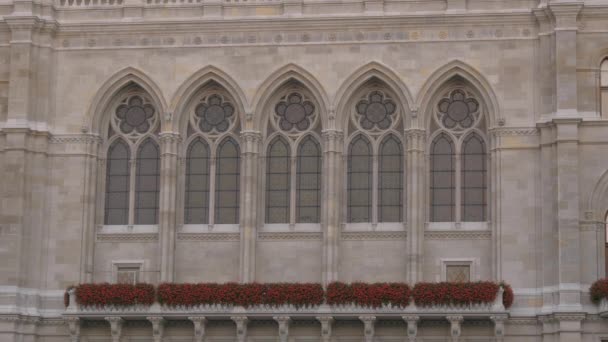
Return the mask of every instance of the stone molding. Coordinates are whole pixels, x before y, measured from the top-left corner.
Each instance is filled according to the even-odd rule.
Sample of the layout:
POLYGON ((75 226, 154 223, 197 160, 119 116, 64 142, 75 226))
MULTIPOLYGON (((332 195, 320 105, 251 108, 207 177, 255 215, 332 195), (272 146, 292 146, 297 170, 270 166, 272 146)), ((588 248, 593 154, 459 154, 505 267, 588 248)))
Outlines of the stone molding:
POLYGON ((96 241, 101 242, 153 242, 158 240, 158 233, 114 233, 104 234, 96 233, 96 241))
POLYGON ((320 232, 258 232, 258 240, 321 240, 324 235, 320 232))
POLYGON ((365 231, 361 232, 341 232, 341 240, 358 240, 362 241, 367 240, 393 240, 406 239, 408 233, 404 231, 365 231))
POLYGON ((488 131, 498 137, 509 136, 536 136, 540 134, 540 131, 535 127, 507 127, 503 128, 495 128, 488 131))
POLYGON ((177 240, 182 241, 240 241, 240 233, 177 233, 177 240))
POLYGON ((102 140, 100 136, 88 134, 75 134, 73 135, 69 134, 67 135, 51 135, 49 141, 50 144, 89 144, 94 143, 101 144, 102 140))
POLYGON ((478 231, 464 231, 445 230, 441 231, 427 230, 424 234, 425 239, 431 239, 435 240, 439 239, 458 240, 480 240, 491 239, 492 232, 488 230, 478 231))

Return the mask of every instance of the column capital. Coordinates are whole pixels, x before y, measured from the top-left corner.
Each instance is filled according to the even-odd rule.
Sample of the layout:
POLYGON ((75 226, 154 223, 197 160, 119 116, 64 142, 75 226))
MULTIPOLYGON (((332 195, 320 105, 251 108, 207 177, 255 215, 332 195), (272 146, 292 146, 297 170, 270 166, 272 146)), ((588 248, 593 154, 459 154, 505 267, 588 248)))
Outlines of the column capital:
POLYGON ((70 336, 70 341, 73 342, 79 342, 80 340, 80 318, 78 317, 71 316, 69 317, 64 317, 64 321, 65 321, 68 327, 68 331, 70 336))
POLYGON ((286 342, 288 341, 289 331, 289 324, 291 320, 292 319, 288 316, 276 316, 272 318, 278 323, 278 325, 279 331, 278 329, 279 338, 280 342, 286 342))
POLYGON ((197 342, 202 342, 204 338, 207 319, 203 316, 192 316, 187 318, 193 322, 194 328, 194 341, 197 342))
POLYGON ((463 316, 459 315, 449 315, 445 317, 450 323, 451 324, 450 333, 452 340, 452 342, 456 342, 458 341, 461 334, 461 324, 464 319, 463 316))
POLYGON ((407 326, 407 331, 408 341, 410 342, 414 342, 416 341, 417 333, 417 324, 419 320, 419 316, 415 315, 405 315, 401 318, 406 322, 407 326))
POLYGON ((554 18, 555 22, 555 30, 577 30, 577 18, 580 11, 583 7, 582 1, 574 0, 569 2, 561 3, 551 2, 548 7, 554 18))
POLYGON ((335 129, 326 129, 328 130, 323 130, 321 135, 324 143, 324 148, 326 152, 342 152, 343 148, 344 135, 343 132, 335 129))
POLYGON ((163 317, 157 316, 153 316, 149 317, 145 318, 152 323, 152 333, 154 341, 155 342, 161 342, 163 337, 165 321, 163 317))
POLYGON ((232 315, 231 320, 235 321, 236 327, 237 342, 244 342, 246 341, 247 329, 248 318, 245 316, 233 316, 232 315))
POLYGON ((240 135, 242 147, 242 153, 246 153, 259 154, 260 147, 262 140, 262 134, 258 131, 249 130, 245 131, 242 131, 240 135))
POLYGON ((110 323, 110 329, 112 340, 112 342, 119 342, 122 334, 122 329, 124 320, 120 317, 113 316, 109 317, 105 317, 104 319, 110 323))
POLYGON ((372 342, 374 337, 375 330, 374 328, 374 324, 376 320, 376 317, 371 315, 365 315, 363 316, 359 316, 359 318, 364 324, 364 333, 365 341, 368 342, 372 342))
POLYGON ((329 342, 331 338, 332 326, 333 321, 333 317, 329 316, 319 316, 315 318, 321 323, 321 333, 322 341, 325 342, 329 342))

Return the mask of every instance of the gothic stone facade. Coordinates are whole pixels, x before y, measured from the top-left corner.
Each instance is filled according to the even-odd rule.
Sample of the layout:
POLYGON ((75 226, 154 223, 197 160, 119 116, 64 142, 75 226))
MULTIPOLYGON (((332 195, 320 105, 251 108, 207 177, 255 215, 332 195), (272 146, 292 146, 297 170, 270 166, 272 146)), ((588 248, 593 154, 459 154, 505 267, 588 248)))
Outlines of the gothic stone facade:
MULTIPOLYGON (((601 82, 601 63, 608 55, 608 0, 422 0, 309 1, 305 0, 5 0, 0 7, 0 341, 68 341, 69 331, 62 318, 64 288, 82 282, 112 282, 136 279, 147 282, 296 282, 367 281, 433 282, 458 277, 509 282, 515 289, 515 302, 504 322, 504 341, 600 341, 608 336, 608 322, 589 298, 589 284, 605 276, 605 217, 608 206, 608 100, 608 62, 601 82)), ((368 320, 334 320, 331 341, 401 341, 406 338, 405 321, 376 318, 374 335, 368 320)), ((457 337, 446 320, 426 320, 418 323, 418 341, 494 341, 496 333, 490 320, 466 319, 457 337)), ((124 323, 121 341, 149 341, 157 320, 124 323)), ((288 336, 291 341, 317 341, 322 337, 319 321, 293 322, 288 336)), ((250 321, 247 341, 275 341, 279 335, 273 319, 250 321)), ((84 341, 113 341, 108 321, 81 323, 79 338, 84 341)), ((234 341, 236 324, 228 319, 208 322, 206 341, 234 341)), ((175 320, 164 326, 164 341, 193 341, 192 322, 175 320)))

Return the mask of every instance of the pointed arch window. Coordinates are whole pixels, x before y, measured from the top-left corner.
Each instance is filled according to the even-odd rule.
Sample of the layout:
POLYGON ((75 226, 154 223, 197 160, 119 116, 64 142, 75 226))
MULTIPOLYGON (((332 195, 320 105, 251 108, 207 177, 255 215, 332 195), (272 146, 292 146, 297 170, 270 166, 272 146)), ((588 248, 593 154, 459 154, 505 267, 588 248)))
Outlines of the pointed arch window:
POLYGON ((186 172, 186 184, 185 191, 186 195, 185 204, 185 224, 205 224, 209 223, 209 211, 210 157, 210 152, 208 144, 200 137, 192 141, 189 146, 187 151, 186 172))
POLYGON ((444 133, 440 133, 433 141, 431 145, 431 156, 430 160, 431 178, 430 182, 431 186, 430 192, 431 206, 431 221, 436 222, 444 222, 455 221, 455 155, 454 144, 450 136, 444 133))
POLYGON ((239 224, 240 178, 240 153, 238 144, 231 136, 223 140, 218 147, 217 152, 217 162, 215 176, 216 183, 215 186, 215 223, 222 224, 239 224))
POLYGON ((401 142, 392 134, 384 138, 381 143, 379 148, 378 183, 378 222, 401 222, 403 219, 402 211, 403 205, 403 152, 401 146, 401 142))
POLYGON ((267 160, 266 183, 266 223, 289 223, 290 219, 290 186, 291 182, 290 178, 291 174, 290 169, 290 146, 282 137, 278 136, 268 145, 267 160))
POLYGON ((301 223, 320 223, 321 183, 321 149, 319 143, 310 135, 304 138, 300 143, 298 147, 297 164, 297 183, 296 206, 296 222, 301 223))
POLYGON ((348 222, 356 223, 357 222, 371 222, 372 216, 372 187, 373 161, 372 150, 370 142, 364 135, 360 134, 351 141, 348 152, 348 187, 347 191, 348 195, 347 214, 348 222))
POLYGON ((601 62, 600 68, 600 100, 601 116, 605 118, 608 117, 608 57, 601 62))
POLYGON ((462 176, 461 205, 461 220, 467 222, 480 222, 486 220, 486 196, 487 188, 486 181, 487 177, 486 164, 486 148, 483 140, 477 133, 472 133, 463 140, 462 147, 462 159, 461 172, 462 176))
POLYGON ((130 148, 122 139, 118 139, 113 142, 108 150, 106 177, 105 208, 104 223, 108 225, 126 225, 129 221, 129 204, 130 182, 130 169, 129 165, 130 155, 130 148))

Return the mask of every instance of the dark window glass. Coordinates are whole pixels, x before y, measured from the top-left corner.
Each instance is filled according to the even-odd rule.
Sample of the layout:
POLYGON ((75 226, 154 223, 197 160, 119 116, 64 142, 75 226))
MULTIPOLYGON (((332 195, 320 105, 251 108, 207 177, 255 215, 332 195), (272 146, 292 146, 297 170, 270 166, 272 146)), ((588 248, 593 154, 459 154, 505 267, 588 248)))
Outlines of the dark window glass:
POLYGON ((158 219, 159 198, 160 182, 160 161, 159 148, 153 139, 148 139, 140 145, 137 154, 136 177, 135 200, 135 224, 158 224, 158 219))
POLYGON ((106 179, 105 208, 104 223, 108 225, 123 225, 128 224, 129 204, 130 173, 129 160, 129 147, 123 140, 116 140, 110 147, 108 151, 107 162, 106 179))
POLYGON ((185 206, 185 224, 204 224, 208 223, 209 217, 209 174, 210 170, 209 159, 209 148, 206 142, 202 138, 198 138, 190 144, 187 153, 186 171, 185 206))
POLYGON ((348 155, 348 184, 347 191, 348 195, 347 216, 348 222, 371 222, 372 192, 372 152, 370 143, 367 138, 362 135, 358 135, 350 143, 348 155))
POLYGON ((378 193, 378 222, 400 222, 403 220, 402 211, 403 176, 403 154, 400 141, 393 135, 388 135, 382 142, 380 146, 378 193))
POLYGON ((215 223, 222 224, 239 224, 239 189, 240 183, 239 179, 240 175, 240 154, 237 142, 231 138, 226 138, 218 147, 217 155, 216 174, 215 205, 215 223))
POLYGON ((431 209, 430 218, 432 222, 447 222, 455 220, 455 178, 454 146, 451 138, 446 134, 442 133, 435 138, 431 146, 430 171, 431 169, 430 191, 431 209))
POLYGON ((306 136, 301 142, 298 148, 297 165, 297 183, 296 206, 296 221, 299 223, 320 223, 321 181, 321 150, 319 145, 315 139, 311 136, 306 136))
POLYGON ((290 209, 290 154, 289 145, 282 137, 277 137, 268 145, 267 159, 266 182, 266 223, 289 223, 290 209))
POLYGON ((463 141, 462 152, 462 183, 461 190, 462 221, 469 221, 478 222, 485 221, 486 217, 486 193, 487 189, 486 182, 486 153, 485 144, 482 138, 476 134, 471 134, 463 141))

